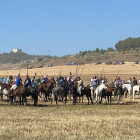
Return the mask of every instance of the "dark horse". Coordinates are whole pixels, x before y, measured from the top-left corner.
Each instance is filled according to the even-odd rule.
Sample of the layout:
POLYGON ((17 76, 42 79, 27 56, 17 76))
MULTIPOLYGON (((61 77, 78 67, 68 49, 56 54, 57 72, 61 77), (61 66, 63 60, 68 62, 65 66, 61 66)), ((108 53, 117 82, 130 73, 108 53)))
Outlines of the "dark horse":
POLYGON ((71 91, 73 94, 73 105, 76 105, 77 99, 77 97, 83 97, 85 94, 88 100, 88 106, 90 104, 90 100, 91 100, 91 104, 93 104, 93 102, 91 96, 91 91, 89 86, 85 87, 84 88, 81 93, 81 95, 77 92, 77 88, 78 87, 74 86, 73 87, 71 90, 71 91))
POLYGON ((28 93, 27 96, 32 96, 32 98, 34 102, 34 106, 36 106, 38 101, 38 89, 35 87, 28 87, 27 89, 28 93))

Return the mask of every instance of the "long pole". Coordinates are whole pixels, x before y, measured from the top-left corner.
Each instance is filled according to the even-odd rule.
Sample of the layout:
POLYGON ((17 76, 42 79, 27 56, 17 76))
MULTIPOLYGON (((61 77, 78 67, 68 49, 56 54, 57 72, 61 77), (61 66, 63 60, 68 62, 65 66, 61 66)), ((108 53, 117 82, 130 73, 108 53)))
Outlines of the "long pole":
POLYGON ((77 64, 76 72, 76 76, 77 76, 77 72, 78 66, 77 64))
POLYGON ((103 67, 104 78, 105 78, 105 74, 104 69, 103 67))
POLYGON ((81 72, 80 77, 84 69, 85 65, 84 66, 81 72))

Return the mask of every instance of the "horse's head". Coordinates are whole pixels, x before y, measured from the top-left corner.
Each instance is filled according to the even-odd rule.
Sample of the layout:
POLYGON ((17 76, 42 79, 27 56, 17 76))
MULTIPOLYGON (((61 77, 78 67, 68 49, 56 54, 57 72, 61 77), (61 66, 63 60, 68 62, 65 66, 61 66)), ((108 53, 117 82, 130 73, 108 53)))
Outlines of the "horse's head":
POLYGON ((105 84, 101 84, 101 88, 104 89, 108 89, 108 88, 105 84))

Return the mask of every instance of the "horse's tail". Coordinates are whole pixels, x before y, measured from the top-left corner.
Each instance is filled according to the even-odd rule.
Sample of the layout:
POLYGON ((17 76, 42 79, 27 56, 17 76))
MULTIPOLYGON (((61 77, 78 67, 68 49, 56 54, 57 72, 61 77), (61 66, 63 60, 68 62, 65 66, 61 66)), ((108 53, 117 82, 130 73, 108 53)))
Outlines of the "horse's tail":
POLYGON ((38 89, 36 89, 35 92, 35 107, 37 105, 38 101, 38 89))

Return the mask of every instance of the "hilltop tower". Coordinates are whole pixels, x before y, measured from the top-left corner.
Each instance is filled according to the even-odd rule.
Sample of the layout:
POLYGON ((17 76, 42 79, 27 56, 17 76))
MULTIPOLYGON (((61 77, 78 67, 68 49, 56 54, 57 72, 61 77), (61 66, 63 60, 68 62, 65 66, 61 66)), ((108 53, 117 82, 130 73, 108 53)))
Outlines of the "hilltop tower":
POLYGON ((22 52, 22 49, 18 48, 14 48, 13 51, 14 53, 21 52, 22 52))

